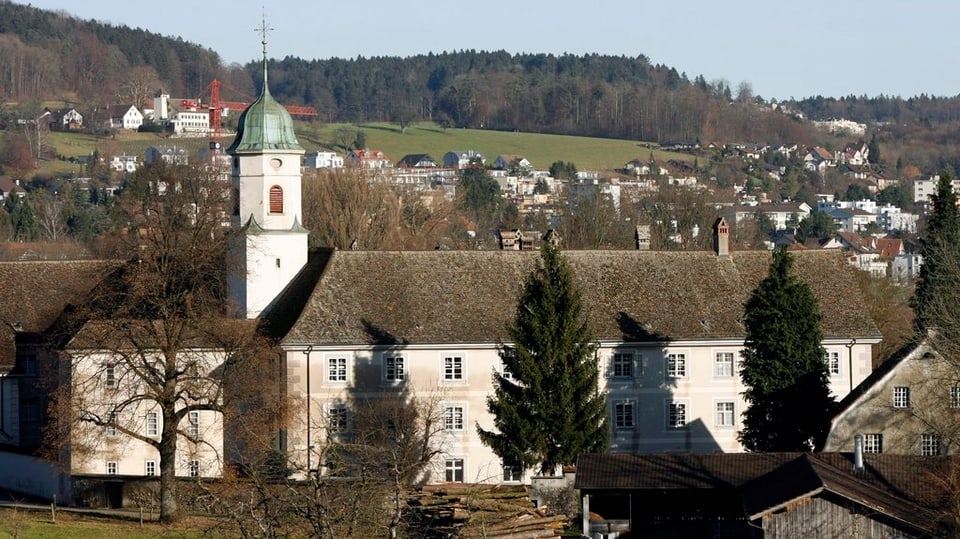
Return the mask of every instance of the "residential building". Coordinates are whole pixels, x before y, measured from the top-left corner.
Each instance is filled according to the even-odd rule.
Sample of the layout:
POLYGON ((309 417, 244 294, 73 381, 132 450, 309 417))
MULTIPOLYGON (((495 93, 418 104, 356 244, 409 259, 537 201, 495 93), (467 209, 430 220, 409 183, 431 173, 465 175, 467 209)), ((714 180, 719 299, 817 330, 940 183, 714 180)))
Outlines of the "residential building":
POLYGON ((907 346, 893 357, 882 364, 865 380, 841 401, 838 413, 832 421, 830 432, 824 447, 825 451, 850 451, 854 450, 854 435, 863 435, 866 452, 929 456, 960 453, 960 424, 957 413, 960 409, 960 385, 955 364, 937 352, 935 331, 932 336, 907 346))
POLYGON ((138 162, 137 156, 124 154, 117 156, 112 156, 109 163, 110 169, 116 172, 124 172, 131 173, 136 171, 138 162))
POLYGON ((185 148, 172 145, 162 145, 158 146, 152 146, 146 149, 144 160, 146 164, 151 164, 161 162, 171 165, 187 165, 189 162, 189 156, 188 152, 185 148))
POLYGON ((176 113, 172 120, 174 134, 185 136, 206 136, 211 133, 210 120, 210 115, 209 111, 193 110, 181 110, 176 113))
POLYGON ((305 168, 343 168, 344 164, 344 158, 335 152, 325 152, 319 151, 305 154, 304 165, 305 168))
POLYGON ((381 151, 369 149, 351 150, 347 160, 350 166, 366 170, 378 170, 388 168, 392 166, 386 155, 381 151))
POLYGON ((137 130, 143 124, 144 116, 135 105, 112 105, 107 108, 107 115, 106 127, 112 129, 137 130))
POLYGON ((500 169, 505 170, 516 169, 516 172, 523 176, 528 175, 533 173, 533 165, 524 156, 513 154, 499 155, 494 162, 494 167, 500 169))
POLYGON ((444 154, 443 159, 443 166, 447 168, 463 168, 468 166, 477 162, 482 166, 486 163, 485 157, 480 153, 474 150, 464 150, 460 151, 450 151, 444 154))
MULTIPOLYGON (((933 175, 926 178, 917 179, 913 181, 913 200, 918 203, 923 202, 928 202, 930 197, 937 193, 937 185, 940 179, 940 175, 933 175)), ((951 183, 954 192, 960 192, 960 178, 954 178, 951 183)))
POLYGON ((397 168, 438 168, 439 166, 437 162, 427 154, 407 154, 396 163, 397 168))
POLYGON ((811 207, 804 202, 785 202, 783 203, 772 203, 753 205, 739 205, 732 210, 734 227, 745 221, 756 221, 762 214, 770 224, 772 230, 782 230, 795 225, 810 215, 811 207))

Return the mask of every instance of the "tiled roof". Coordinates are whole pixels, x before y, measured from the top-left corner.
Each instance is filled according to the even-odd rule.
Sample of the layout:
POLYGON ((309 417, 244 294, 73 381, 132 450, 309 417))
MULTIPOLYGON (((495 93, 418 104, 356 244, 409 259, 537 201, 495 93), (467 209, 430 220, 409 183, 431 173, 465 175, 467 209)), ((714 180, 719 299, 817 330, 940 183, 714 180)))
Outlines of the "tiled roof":
MULTIPOLYGON (((284 339, 284 343, 329 344, 464 343, 499 342, 507 339, 506 326, 513 320, 522 285, 539 260, 538 252, 496 251, 450 251, 396 252, 334 251, 299 318, 284 339)), ((718 257, 712 252, 598 251, 564 251, 583 295, 586 313, 600 341, 640 341, 716 339, 743 339, 742 308, 752 290, 767 273, 772 256, 766 251, 733 251, 729 257, 718 257)), ((867 314, 851 268, 836 251, 813 251, 795 254, 795 272, 809 283, 820 303, 826 338, 880 337, 878 330, 867 314)))
POLYGON ((67 306, 82 301, 85 295, 113 269, 119 266, 119 261, 60 261, 0 262, 0 311, 0 365, 12 365, 15 360, 14 338, 17 331, 42 333, 52 325, 67 306))

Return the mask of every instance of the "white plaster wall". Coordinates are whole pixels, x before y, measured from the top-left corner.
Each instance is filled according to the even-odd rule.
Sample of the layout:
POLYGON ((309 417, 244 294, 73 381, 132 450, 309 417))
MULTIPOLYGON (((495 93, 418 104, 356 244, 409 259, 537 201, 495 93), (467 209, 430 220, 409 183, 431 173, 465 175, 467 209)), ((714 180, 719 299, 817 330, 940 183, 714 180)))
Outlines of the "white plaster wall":
MULTIPOLYGON (((742 341, 672 342, 667 346, 644 346, 603 343, 596 353, 600 368, 600 390, 607 393, 612 433, 610 450, 614 452, 661 452, 665 451, 738 452, 744 450, 737 440, 744 404, 738 364, 742 341), (611 355, 617 351, 634 353, 637 366, 634 377, 627 379, 609 377, 611 355), (635 401, 634 429, 614 429, 613 406, 620 399, 635 401), (672 380, 664 375, 667 353, 687 353, 687 377, 672 380), (667 427, 667 405, 671 400, 687 403, 687 427, 679 429, 667 427), (733 352, 735 359, 734 376, 718 377, 713 374, 716 352, 733 352), (735 426, 729 427, 716 425, 716 402, 735 401, 735 426)), ((501 477, 501 464, 497 456, 481 443, 476 433, 476 424, 492 430, 494 422, 486 407, 486 398, 493 393, 491 372, 502 367, 495 347, 486 343, 460 346, 422 346, 372 350, 367 347, 313 347, 308 354, 305 347, 287 347, 287 370, 289 394, 295 403, 294 420, 289 432, 288 449, 294 461, 303 466, 306 456, 307 356, 310 360, 309 388, 311 411, 310 445, 322 446, 325 411, 331 404, 346 402, 352 387, 368 385, 371 378, 376 387, 383 383, 383 352, 403 354, 407 364, 408 381, 420 397, 439 395, 444 402, 463 404, 465 429, 446 437, 443 444, 444 456, 438 458, 434 483, 443 481, 442 461, 447 458, 465 458, 465 480, 498 482, 501 477), (463 356, 466 362, 466 379, 459 384, 442 380, 443 357, 452 353, 463 356), (327 358, 346 357, 348 361, 348 381, 332 383, 327 380, 327 358)), ((841 373, 830 380, 833 393, 839 400, 849 391, 851 352, 853 360, 853 386, 858 384, 870 373, 871 349, 875 341, 857 343, 825 341, 826 350, 841 352, 841 373)), ((318 458, 310 457, 315 467, 318 458)))

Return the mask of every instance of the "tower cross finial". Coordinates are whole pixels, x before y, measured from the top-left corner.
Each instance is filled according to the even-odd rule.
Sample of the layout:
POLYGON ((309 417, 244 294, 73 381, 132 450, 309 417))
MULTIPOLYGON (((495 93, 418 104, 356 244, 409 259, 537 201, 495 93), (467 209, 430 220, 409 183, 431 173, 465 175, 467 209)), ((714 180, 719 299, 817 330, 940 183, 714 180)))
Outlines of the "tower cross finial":
POLYGON ((264 61, 266 61, 267 55, 267 34, 275 29, 269 26, 266 21, 265 10, 266 9, 262 8, 262 20, 261 24, 258 28, 254 29, 261 34, 262 38, 263 55, 264 61))

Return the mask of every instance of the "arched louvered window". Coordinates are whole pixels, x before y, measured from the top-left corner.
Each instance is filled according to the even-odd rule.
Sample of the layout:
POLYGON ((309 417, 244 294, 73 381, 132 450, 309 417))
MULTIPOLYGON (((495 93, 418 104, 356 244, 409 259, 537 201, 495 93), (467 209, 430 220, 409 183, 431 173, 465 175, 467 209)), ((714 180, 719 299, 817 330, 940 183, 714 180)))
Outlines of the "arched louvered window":
POLYGON ((269 195, 269 213, 283 213, 283 190, 279 185, 275 185, 270 188, 269 195))

